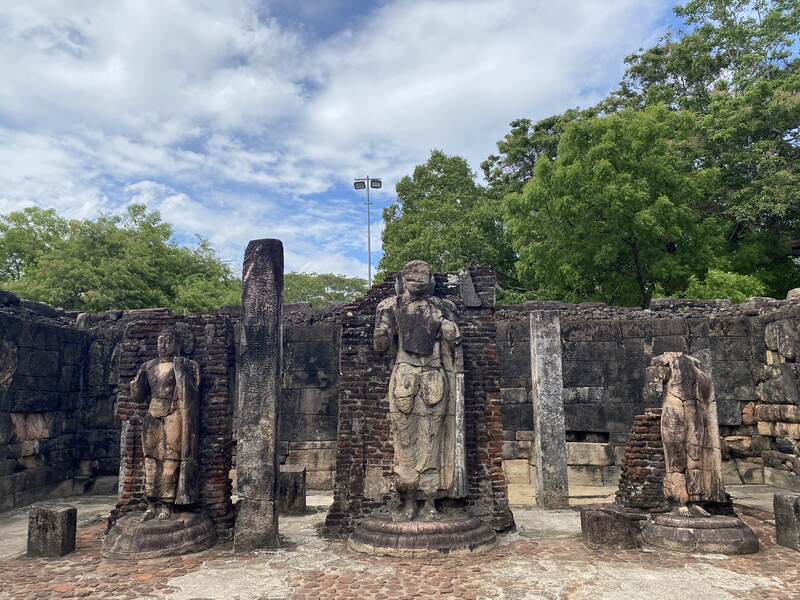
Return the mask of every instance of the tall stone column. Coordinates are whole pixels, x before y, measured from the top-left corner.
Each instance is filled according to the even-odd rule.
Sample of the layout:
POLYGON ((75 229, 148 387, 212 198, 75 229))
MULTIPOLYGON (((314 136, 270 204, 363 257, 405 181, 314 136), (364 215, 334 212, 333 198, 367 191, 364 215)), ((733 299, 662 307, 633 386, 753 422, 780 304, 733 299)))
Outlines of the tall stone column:
POLYGON ((531 365, 534 432, 535 445, 533 458, 536 462, 536 476, 537 506, 547 509, 560 509, 568 507, 567 455, 563 401, 562 356, 560 319, 558 311, 533 311, 530 316, 531 365))
POLYGON ((243 267, 242 326, 240 353, 238 360, 238 405, 237 472, 239 504, 234 536, 234 551, 241 552, 278 546, 278 404, 282 358, 282 303, 284 259, 282 242, 274 239, 252 240, 246 248, 243 267))

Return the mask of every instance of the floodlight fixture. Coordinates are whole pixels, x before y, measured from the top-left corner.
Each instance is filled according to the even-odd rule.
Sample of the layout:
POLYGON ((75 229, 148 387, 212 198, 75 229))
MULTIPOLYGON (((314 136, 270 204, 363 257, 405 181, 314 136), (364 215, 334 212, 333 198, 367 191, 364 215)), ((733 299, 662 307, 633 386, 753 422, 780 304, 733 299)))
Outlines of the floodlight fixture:
POLYGON ((368 284, 371 289, 372 283, 371 252, 371 211, 370 188, 379 189, 383 186, 380 178, 371 178, 368 176, 364 178, 359 178, 354 180, 354 188, 357 190, 366 190, 367 196, 367 230, 368 252, 368 284))

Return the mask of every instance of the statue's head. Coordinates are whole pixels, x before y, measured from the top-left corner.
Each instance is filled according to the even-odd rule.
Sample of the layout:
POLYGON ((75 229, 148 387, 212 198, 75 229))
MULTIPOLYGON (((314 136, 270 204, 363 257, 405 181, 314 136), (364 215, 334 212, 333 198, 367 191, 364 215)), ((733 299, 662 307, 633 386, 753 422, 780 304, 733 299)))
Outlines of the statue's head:
POLYGON ((414 260, 407 263, 404 268, 403 275, 403 281, 405 290, 410 296, 419 297, 431 292, 433 280, 430 266, 427 262, 419 260, 414 260))
POLYGON ((159 357, 167 358, 171 358, 179 354, 180 350, 180 344, 176 329, 172 327, 167 327, 160 332, 157 342, 157 348, 159 357))

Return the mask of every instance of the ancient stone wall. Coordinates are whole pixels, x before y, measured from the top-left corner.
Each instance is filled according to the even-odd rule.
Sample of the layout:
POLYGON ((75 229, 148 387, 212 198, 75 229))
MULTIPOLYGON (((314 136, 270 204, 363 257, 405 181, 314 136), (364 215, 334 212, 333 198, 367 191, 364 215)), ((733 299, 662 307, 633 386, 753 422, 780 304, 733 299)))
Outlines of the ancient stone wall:
POLYGON ((286 306, 284 317, 283 362, 283 384, 279 402, 280 462, 286 464, 305 465, 307 470, 307 488, 315 490, 332 490, 334 477, 338 413, 339 347, 339 322, 337 309, 317 310, 296 306, 286 306))
POLYGON ((233 395, 232 391, 235 363, 232 323, 225 315, 204 315, 176 316, 164 309, 126 311, 124 317, 126 324, 123 340, 119 348, 118 369, 119 384, 117 410, 122 423, 121 446, 123 450, 120 468, 120 498, 112 520, 121 514, 146 508, 143 493, 143 465, 140 418, 146 407, 139 405, 130 398, 130 382, 142 364, 157 356, 157 337, 163 328, 172 325, 176 326, 183 346, 182 355, 198 362, 200 370, 200 427, 199 442, 200 464, 200 495, 206 511, 217 526, 218 532, 223 538, 231 535, 233 521, 233 513, 230 499, 231 487, 229 475, 233 450, 233 395))
MULTIPOLYGON (((653 301, 649 310, 617 308, 598 304, 573 305, 555 302, 532 302, 498 311, 497 324, 503 406, 503 453, 511 487, 530 488, 530 478, 525 466, 531 449, 532 407, 530 399, 530 360, 528 319, 531 311, 545 309, 561 311, 564 400, 570 486, 616 485, 625 443, 635 415, 644 413, 647 406, 643 397, 644 370, 652 357, 667 351, 707 354, 716 390, 726 483, 762 483, 760 454, 767 446, 756 428, 756 386, 760 372, 759 365, 767 362, 763 328, 770 319, 797 323, 797 316, 783 300, 755 299, 741 306, 719 301, 653 301)), ((792 461, 783 460, 784 469, 792 461)))
POLYGON ((109 367, 99 359, 100 348, 91 334, 75 327, 75 315, 40 303, 23 301, 4 291, 0 299, 0 511, 29 503, 51 496, 63 496, 90 491, 114 492, 119 456, 116 428, 113 423, 113 401, 109 400, 109 367), (111 480, 110 489, 100 489, 98 482, 103 478, 111 480))
MULTIPOLYGON (((374 352, 372 342, 376 307, 380 301, 394 294, 394 278, 373 288, 367 297, 342 309, 339 393, 339 423, 334 502, 327 516, 325 532, 329 535, 343 535, 351 531, 355 520, 392 500, 389 483, 392 479, 393 448, 387 415, 388 407, 386 396, 392 358, 374 352)), ((513 526, 513 518, 508 507, 506 480, 502 470, 502 424, 494 309, 494 274, 489 270, 473 270, 470 277, 474 286, 472 306, 466 306, 461 294, 458 278, 437 275, 435 295, 452 300, 458 308, 458 322, 461 329, 465 369, 465 403, 467 471, 470 477, 467 503, 469 510, 500 531, 513 526)))

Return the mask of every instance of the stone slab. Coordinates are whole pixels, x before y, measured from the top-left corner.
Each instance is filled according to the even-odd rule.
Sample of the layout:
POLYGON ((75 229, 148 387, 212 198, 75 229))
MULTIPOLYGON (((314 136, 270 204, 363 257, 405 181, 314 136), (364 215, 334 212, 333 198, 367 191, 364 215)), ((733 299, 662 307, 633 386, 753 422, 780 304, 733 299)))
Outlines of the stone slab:
POLYGON ((800 494, 784 492, 779 492, 774 495, 773 504, 775 518, 776 540, 778 544, 795 550, 800 551, 800 494))
POLYGON ((300 515, 306 513, 306 467, 302 465, 289 464, 280 466, 280 478, 278 504, 280 514, 300 515))
POLYGON ((30 507, 27 542, 27 552, 28 556, 51 557, 63 556, 75 550, 75 544, 77 520, 77 510, 74 506, 62 504, 39 503, 30 507))
POLYGON ((585 544, 591 548, 633 549, 639 547, 641 540, 641 525, 642 518, 625 512, 618 504, 588 504, 580 507, 582 536, 585 544))
POLYGON ((544 509, 562 509, 568 506, 567 449, 565 434, 566 430, 563 400, 562 353, 560 318, 558 311, 533 311, 530 316, 530 342, 534 428, 534 461, 537 465, 536 474, 537 504, 544 509))
POLYGON ((567 465, 574 465, 610 466, 614 464, 615 460, 613 447, 609 444, 599 443, 577 442, 567 442, 567 465))

